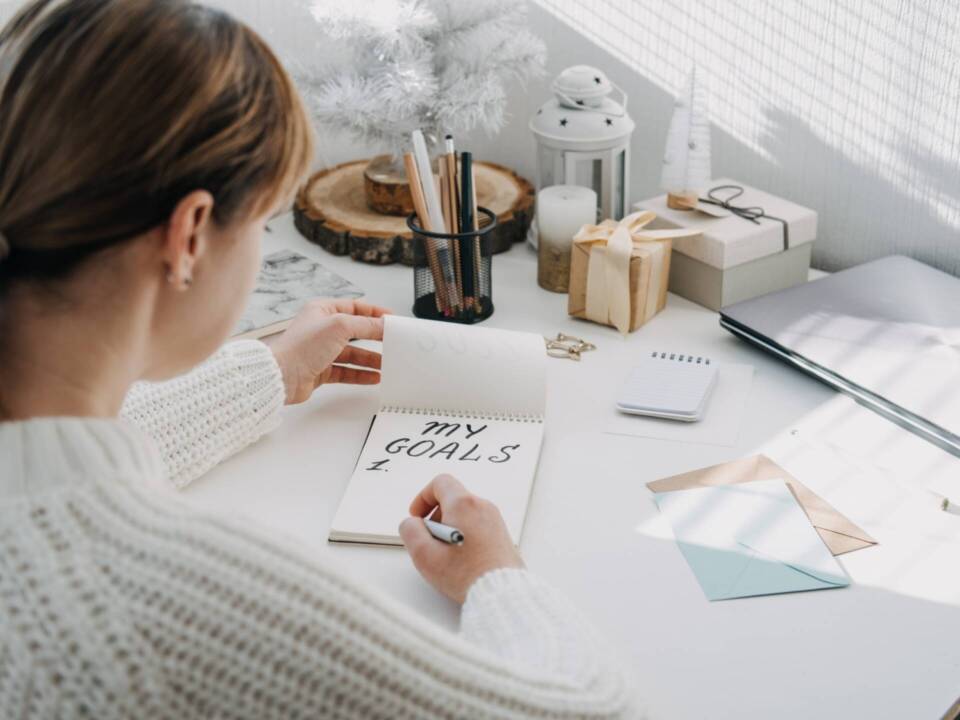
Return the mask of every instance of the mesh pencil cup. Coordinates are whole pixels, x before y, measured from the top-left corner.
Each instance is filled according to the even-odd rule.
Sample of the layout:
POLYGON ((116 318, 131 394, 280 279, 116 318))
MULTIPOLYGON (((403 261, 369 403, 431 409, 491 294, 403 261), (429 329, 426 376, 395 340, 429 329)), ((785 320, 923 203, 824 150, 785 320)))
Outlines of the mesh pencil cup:
POLYGON ((412 310, 416 317, 469 324, 485 320, 493 313, 491 272, 492 246, 489 233, 498 225, 495 214, 487 208, 478 207, 480 226, 478 230, 453 234, 430 232, 419 227, 416 214, 410 214, 406 223, 413 233, 415 302, 412 310))

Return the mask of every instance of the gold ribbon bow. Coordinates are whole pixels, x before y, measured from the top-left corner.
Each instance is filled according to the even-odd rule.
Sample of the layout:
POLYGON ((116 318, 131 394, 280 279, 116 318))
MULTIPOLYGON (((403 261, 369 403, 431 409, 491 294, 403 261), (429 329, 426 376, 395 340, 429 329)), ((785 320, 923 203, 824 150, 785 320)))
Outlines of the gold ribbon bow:
MULTIPOLYGON (((623 334, 629 333, 631 304, 630 273, 630 259, 635 243, 657 241, 697 235, 700 231, 682 229, 662 230, 643 230, 657 215, 651 211, 640 211, 628 215, 620 221, 606 220, 598 225, 583 225, 573 239, 573 243, 591 243, 587 276, 585 315, 592 321, 616 327, 623 334)), ((660 273, 652 273, 647 292, 647 319, 655 313, 663 281, 660 273)), ((669 244, 656 243, 653 260, 655 268, 662 266, 669 244)))

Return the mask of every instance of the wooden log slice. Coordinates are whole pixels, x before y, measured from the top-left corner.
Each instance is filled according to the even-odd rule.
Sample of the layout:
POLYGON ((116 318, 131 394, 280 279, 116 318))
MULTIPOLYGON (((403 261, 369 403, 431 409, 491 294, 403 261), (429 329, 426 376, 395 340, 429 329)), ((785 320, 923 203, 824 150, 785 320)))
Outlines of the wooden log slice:
MULTIPOLYGON (((343 164, 316 172, 299 192, 294 207, 295 226, 307 239, 338 255, 350 255, 353 259, 374 264, 387 264, 398 262, 413 265, 412 238, 404 217, 379 214, 368 207, 364 187, 364 174, 367 159, 343 164)), ((532 217, 535 192, 531 184, 507 168, 491 163, 479 162, 474 164, 477 188, 478 203, 494 212, 498 218, 498 227, 490 234, 494 253, 506 251, 516 242, 524 241, 532 217)))

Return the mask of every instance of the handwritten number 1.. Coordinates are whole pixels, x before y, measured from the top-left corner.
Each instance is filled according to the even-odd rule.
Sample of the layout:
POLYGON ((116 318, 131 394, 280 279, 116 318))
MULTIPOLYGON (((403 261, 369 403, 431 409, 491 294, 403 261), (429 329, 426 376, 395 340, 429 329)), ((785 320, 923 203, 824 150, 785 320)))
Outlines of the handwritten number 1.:
POLYGON ((389 462, 389 458, 384 460, 374 461, 370 467, 366 468, 367 471, 388 471, 383 466, 389 462))

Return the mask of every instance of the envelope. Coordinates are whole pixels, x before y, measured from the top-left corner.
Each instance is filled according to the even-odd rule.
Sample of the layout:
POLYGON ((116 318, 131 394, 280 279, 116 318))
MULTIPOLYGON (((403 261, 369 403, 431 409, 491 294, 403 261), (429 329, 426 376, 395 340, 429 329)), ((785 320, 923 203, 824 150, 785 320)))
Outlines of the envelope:
POLYGON ((688 472, 648 483, 647 487, 654 493, 693 488, 726 485, 780 478, 784 479, 812 524, 834 556, 876 545, 877 541, 765 455, 759 454, 753 456, 688 472))
POLYGON ((782 478, 658 493, 654 498, 662 514, 672 525, 677 544, 706 596, 711 601, 753 596, 839 588, 850 585, 847 575, 810 524, 805 514, 782 478))

